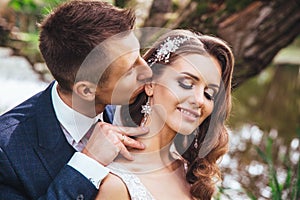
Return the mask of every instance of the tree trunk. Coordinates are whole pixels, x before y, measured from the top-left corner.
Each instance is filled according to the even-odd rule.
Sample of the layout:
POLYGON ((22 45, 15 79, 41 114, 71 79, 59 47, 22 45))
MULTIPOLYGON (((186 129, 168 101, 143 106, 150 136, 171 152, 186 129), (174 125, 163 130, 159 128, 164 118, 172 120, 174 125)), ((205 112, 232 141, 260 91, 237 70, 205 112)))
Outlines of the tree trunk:
POLYGON ((2 19, 0 15, 0 46, 2 46, 6 45, 6 43, 9 39, 9 35, 11 31, 11 27, 12 27, 3 17, 2 19))
POLYGON ((232 45, 236 59, 236 64, 234 74, 234 82, 237 86, 242 83, 247 79, 259 73, 271 63, 273 59, 280 50, 290 44, 300 33, 300 9, 299 2, 292 0, 288 2, 280 0, 276 2, 254 2, 241 12, 231 16, 218 25, 218 34, 232 45))
POLYGON ((207 1, 190 1, 181 8, 174 12, 175 17, 170 15, 169 18, 161 16, 159 24, 155 16, 159 16, 161 13, 156 14, 152 12, 152 16, 146 22, 146 26, 158 26, 162 27, 164 24, 166 28, 191 28, 200 32, 208 34, 213 34, 227 41, 232 47, 235 55, 236 63, 234 73, 234 79, 233 83, 235 88, 249 78, 256 75, 268 66, 279 51, 283 48, 292 43, 295 38, 300 34, 300 0, 254 1, 244 5, 239 2, 242 6, 242 9, 232 8, 233 6, 237 7, 241 5, 227 5, 225 0, 209 0, 207 1))
POLYGON ((144 27, 164 27, 168 19, 168 15, 172 10, 172 0, 153 0, 150 10, 148 18, 146 19, 144 23, 144 27))

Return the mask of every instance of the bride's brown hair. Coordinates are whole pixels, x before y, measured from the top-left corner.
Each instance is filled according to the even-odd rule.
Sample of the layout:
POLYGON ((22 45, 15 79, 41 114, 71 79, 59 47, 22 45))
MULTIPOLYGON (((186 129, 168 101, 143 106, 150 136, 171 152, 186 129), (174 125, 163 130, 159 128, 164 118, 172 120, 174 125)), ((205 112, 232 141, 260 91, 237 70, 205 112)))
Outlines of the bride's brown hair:
MULTIPOLYGON (((185 30, 172 30, 159 38, 152 48, 145 53, 144 58, 151 67, 153 74, 153 79, 161 75, 164 69, 181 55, 190 54, 198 54, 206 56, 211 56, 217 59, 221 67, 222 73, 220 87, 219 91, 214 99, 214 108, 212 113, 198 128, 195 135, 191 134, 188 138, 188 145, 184 144, 184 136, 179 134, 175 137, 174 142, 177 150, 188 163, 188 167, 186 175, 187 182, 191 184, 190 194, 196 199, 207 200, 211 199, 215 191, 215 184, 218 179, 221 179, 221 174, 217 161, 228 151, 228 133, 225 124, 226 119, 229 115, 231 107, 231 82, 234 63, 234 58, 231 49, 225 41, 213 36, 204 35, 185 30), (167 40, 172 40, 185 37, 189 39, 181 44, 175 52, 171 52, 167 62, 166 59, 157 59, 157 52, 167 40), (199 144, 195 145, 196 141, 199 144)), ((146 101, 147 96, 143 92, 133 104, 128 107, 123 107, 121 111, 123 114, 130 113, 129 120, 125 120, 125 124, 135 126, 141 122, 142 116, 140 112, 142 106, 146 101)))

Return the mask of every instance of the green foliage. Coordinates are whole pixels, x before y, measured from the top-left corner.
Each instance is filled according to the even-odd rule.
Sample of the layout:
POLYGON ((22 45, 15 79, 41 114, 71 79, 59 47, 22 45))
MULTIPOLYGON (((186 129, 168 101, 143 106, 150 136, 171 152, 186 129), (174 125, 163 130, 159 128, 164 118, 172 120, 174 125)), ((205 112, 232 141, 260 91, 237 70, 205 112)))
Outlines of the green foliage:
MULTIPOLYGON (((288 164, 286 164, 287 169, 286 170, 287 175, 286 176, 285 181, 281 184, 279 183, 277 174, 276 169, 276 164, 274 160, 273 161, 273 156, 275 152, 273 150, 273 144, 274 140, 272 138, 268 137, 266 140, 265 151, 260 148, 257 145, 256 148, 258 154, 268 166, 268 172, 269 182, 268 184, 271 189, 272 195, 272 200, 281 200, 283 199, 283 195, 284 189, 291 200, 296 200, 300 198, 300 163, 298 162, 297 166, 296 171, 293 171, 292 166, 288 164)), ((289 163, 288 158, 289 155, 285 155, 283 159, 284 164, 285 163, 289 163)), ((298 128, 297 131, 298 138, 300 138, 300 131, 298 128)))
POLYGON ((197 13, 200 14, 206 13, 208 9, 208 3, 203 1, 200 1, 197 5, 197 13))
POLYGON ((41 13, 44 15, 46 15, 52 12, 53 8, 54 8, 60 4, 66 1, 67 0, 45 0, 44 3, 43 7, 42 5, 41 13))
POLYGON ((31 15, 38 16, 49 14, 54 7, 63 2, 67 0, 46 0, 42 1, 30 0, 11 0, 9 3, 9 5, 14 11, 18 13, 22 13, 27 15, 31 15))
POLYGON ((9 2, 9 6, 14 9, 14 11, 28 14, 37 13, 38 11, 38 7, 37 3, 33 0, 12 0, 9 2))
POLYGON ((259 200, 257 199, 283 200, 287 199, 292 200, 296 200, 300 199, 300 167, 299 156, 300 150, 299 146, 300 136, 300 127, 298 127, 291 143, 284 143, 285 139, 278 137, 274 132, 270 132, 269 136, 260 136, 254 133, 259 130, 250 129, 246 129, 242 132, 236 132, 240 135, 232 136, 232 138, 235 142, 231 144, 234 150, 228 152, 229 162, 228 159, 222 167, 222 170, 225 178, 223 184, 219 187, 214 199, 216 200, 229 199, 227 200, 236 199, 259 200), (247 144, 248 148, 237 148, 241 144, 247 144), (246 162, 241 159, 243 157, 247 157, 246 162), (234 163, 238 163, 237 168, 234 163), (232 182, 235 186, 231 186, 232 182))
MULTIPOLYGON (((296 182, 293 187, 292 190, 292 195, 293 199, 300 199, 300 162, 298 162, 297 170, 296 175, 296 182)), ((298 137, 300 140, 300 127, 298 127, 296 131, 298 137)))
POLYGON ((41 22, 43 17, 51 12, 54 7, 67 0, 11 0, 8 5, 9 7, 13 9, 14 13, 14 26, 17 28, 13 35, 9 35, 3 43, 17 50, 19 54, 24 56, 28 58, 30 62, 34 63, 43 61, 41 57, 40 53, 38 49, 38 32, 39 32, 38 28, 37 23, 41 22))
POLYGON ((258 154, 263 160, 265 162, 268 164, 269 172, 269 186, 271 187, 272 191, 272 199, 275 200, 281 200, 282 192, 282 190, 278 182, 275 166, 272 157, 272 153, 273 139, 269 137, 268 137, 266 141, 266 152, 263 151, 263 150, 256 146, 256 149, 258 154))
POLYGON ((227 194, 227 190, 231 189, 230 188, 222 187, 218 187, 218 192, 214 198, 216 200, 222 200, 222 196, 225 196, 227 199, 232 200, 232 197, 231 199, 230 195, 227 194))
POLYGON ((179 4, 178 1, 173 1, 172 4, 172 10, 176 12, 179 8, 179 4))
POLYGON ((255 2, 252 0, 227 0, 226 3, 226 11, 230 13, 233 13, 241 10, 247 7, 249 4, 255 2))
POLYGON ((117 7, 124 8, 126 5, 127 1, 125 0, 115 0, 115 4, 117 7))

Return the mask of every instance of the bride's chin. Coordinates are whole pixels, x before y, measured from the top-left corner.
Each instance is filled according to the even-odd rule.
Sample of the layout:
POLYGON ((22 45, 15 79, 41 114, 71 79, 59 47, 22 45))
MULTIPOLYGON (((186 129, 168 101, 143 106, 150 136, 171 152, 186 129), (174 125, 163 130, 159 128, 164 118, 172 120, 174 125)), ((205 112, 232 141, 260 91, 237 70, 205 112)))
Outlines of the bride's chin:
POLYGON ((182 128, 178 131, 176 132, 180 134, 183 136, 188 136, 194 133, 196 129, 197 128, 182 128))

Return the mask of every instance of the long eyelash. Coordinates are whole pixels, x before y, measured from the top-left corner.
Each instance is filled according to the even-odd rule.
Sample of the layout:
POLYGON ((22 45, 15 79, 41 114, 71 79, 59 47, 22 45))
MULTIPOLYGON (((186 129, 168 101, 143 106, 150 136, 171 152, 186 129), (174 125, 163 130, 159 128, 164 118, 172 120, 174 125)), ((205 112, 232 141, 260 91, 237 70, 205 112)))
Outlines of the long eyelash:
POLYGON ((190 86, 191 85, 186 85, 180 81, 178 81, 179 86, 185 89, 192 89, 193 86, 192 85, 190 86))
MULTIPOLYGON (((183 81, 178 80, 178 82, 179 86, 185 89, 192 89, 193 87, 193 85, 187 85, 182 82, 183 81)), ((209 94, 210 93, 205 92, 205 94, 204 94, 207 99, 211 101, 214 101, 215 100, 214 96, 209 94)))
POLYGON ((208 100, 214 101, 214 96, 211 95, 207 93, 205 93, 206 98, 210 99, 208 100))

